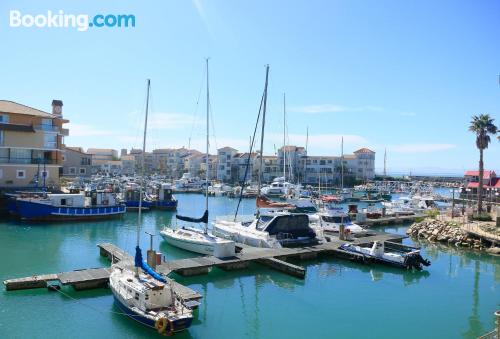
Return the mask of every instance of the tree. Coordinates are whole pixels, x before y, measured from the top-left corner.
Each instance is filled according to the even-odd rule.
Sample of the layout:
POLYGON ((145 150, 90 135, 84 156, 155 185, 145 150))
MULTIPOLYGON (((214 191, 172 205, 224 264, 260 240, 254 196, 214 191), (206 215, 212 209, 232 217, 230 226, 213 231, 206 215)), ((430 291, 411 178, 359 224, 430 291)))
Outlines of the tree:
POLYGON ((483 152, 488 146, 491 140, 490 135, 495 135, 497 132, 497 127, 493 124, 494 119, 493 119, 487 114, 481 114, 478 116, 473 116, 468 130, 476 134, 476 146, 479 150, 480 157, 479 160, 479 174, 478 197, 478 213, 482 212, 483 188, 483 179, 484 169, 483 156, 483 152))

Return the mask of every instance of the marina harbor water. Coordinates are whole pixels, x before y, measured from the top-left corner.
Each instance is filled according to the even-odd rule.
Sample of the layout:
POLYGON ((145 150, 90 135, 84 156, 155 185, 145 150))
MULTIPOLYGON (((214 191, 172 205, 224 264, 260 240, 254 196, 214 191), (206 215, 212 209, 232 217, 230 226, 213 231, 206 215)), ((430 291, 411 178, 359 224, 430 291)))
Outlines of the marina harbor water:
MULTIPOLYGON (((379 265, 365 265, 334 257, 291 262, 306 268, 307 273, 303 280, 259 264, 252 264, 244 270, 226 271, 214 267, 208 274, 186 277, 173 273, 169 277, 202 295, 201 304, 194 314, 193 323, 187 331, 175 335, 179 338, 261 338, 288 337, 293 338, 327 336, 343 338, 417 338, 428 337, 451 338, 475 338, 494 327, 493 310, 497 309, 500 277, 499 258, 479 252, 426 243, 416 244, 405 238, 404 244, 421 246, 423 257, 432 260, 432 265, 417 273, 379 265), (380 327, 388 318, 392 319, 390 327, 380 327), (364 326, 356 326, 352 319, 358 319, 364 326)), ((4 261, 0 279, 29 276, 35 273, 53 273, 93 267, 109 267, 108 259, 100 256, 96 244, 112 242, 130 254, 134 254, 137 214, 127 213, 123 218, 101 221, 64 223, 43 223, 31 224, 9 220, 0 222, 0 236, 7 245, 0 248, 0 254, 4 261)), ((108 288, 78 291, 63 286, 59 292, 45 289, 2 292, 0 296, 0 333, 7 338, 33 336, 33 329, 47 337, 98 338, 120 337, 135 338, 155 336, 155 332, 127 319, 113 303, 113 297, 108 288)), ((175 224, 175 212, 155 210, 143 215, 143 231, 155 234, 153 247, 164 255, 168 261, 192 257, 197 255, 167 245, 158 234, 165 224, 175 224)), ((178 213, 185 215, 201 215, 203 211, 204 195, 176 194, 179 201, 178 213)), ((210 217, 233 214, 238 200, 226 197, 210 197, 210 217)), ((404 236, 408 225, 395 224, 375 229, 404 236)), ((241 214, 252 214, 255 209, 255 199, 242 200, 241 214)), ((149 248, 149 237, 141 237, 141 248, 149 248)))

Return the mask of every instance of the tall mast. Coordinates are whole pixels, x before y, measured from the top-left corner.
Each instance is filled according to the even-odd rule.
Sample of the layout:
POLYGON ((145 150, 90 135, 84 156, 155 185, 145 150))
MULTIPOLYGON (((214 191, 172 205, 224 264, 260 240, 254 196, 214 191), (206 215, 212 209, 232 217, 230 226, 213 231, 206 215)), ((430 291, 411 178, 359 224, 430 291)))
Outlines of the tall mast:
POLYGON ((263 111, 262 126, 261 131, 260 152, 259 170, 258 183, 258 196, 260 196, 261 192, 262 179, 263 165, 263 144, 264 140, 265 122, 265 118, 267 99, 268 78, 269 70, 269 65, 266 65, 266 76, 264 92, 263 111))
POLYGON ((283 93, 283 174, 285 182, 286 180, 286 148, 285 150, 286 142, 286 104, 285 102, 286 98, 285 97, 285 93, 283 93))
POLYGON ((343 144, 343 137, 342 135, 341 144, 341 187, 343 190, 344 186, 344 161, 343 144))
MULTIPOLYGON (((209 107, 209 69, 208 62, 209 58, 206 58, 206 166, 205 177, 206 181, 205 196, 205 210, 208 211, 208 183, 209 177, 208 173, 209 163, 209 107)), ((208 219, 205 225, 205 233, 208 233, 208 219)))
POLYGON ((307 155, 308 149, 308 137, 309 139, 308 130, 308 125, 306 128, 306 140, 305 153, 304 170, 303 178, 303 182, 306 183, 307 177, 306 178, 307 170, 307 165, 308 153, 307 155))
POLYGON ((384 177, 387 175, 386 170, 386 163, 387 157, 386 159, 387 154, 386 153, 386 148, 384 151, 384 169, 383 173, 384 177))
MULTIPOLYGON (((143 142, 141 164, 141 181, 139 191, 138 219, 137 232, 137 240, 136 244, 138 248, 140 244, 140 229, 141 223, 142 201, 143 191, 145 168, 145 160, 146 142, 148 115, 149 106, 150 84, 150 79, 147 79, 147 93, 146 98, 145 117, 143 138, 143 142)), ((136 276, 139 276, 139 269, 136 265, 135 270, 136 276)))

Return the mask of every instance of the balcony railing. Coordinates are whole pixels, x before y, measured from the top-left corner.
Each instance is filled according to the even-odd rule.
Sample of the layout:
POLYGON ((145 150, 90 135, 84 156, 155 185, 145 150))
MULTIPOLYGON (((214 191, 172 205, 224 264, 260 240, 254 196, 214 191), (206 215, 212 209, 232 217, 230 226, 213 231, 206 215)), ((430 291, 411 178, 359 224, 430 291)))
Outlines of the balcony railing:
POLYGON ((15 164, 42 164, 40 165, 47 164, 55 164, 58 162, 57 161, 53 159, 49 159, 29 158, 16 158, 0 157, 0 164, 6 164, 4 163, 15 164))
POLYGON ((39 124, 33 126, 35 130, 49 131, 52 132, 59 132, 61 127, 52 125, 45 124, 39 124))

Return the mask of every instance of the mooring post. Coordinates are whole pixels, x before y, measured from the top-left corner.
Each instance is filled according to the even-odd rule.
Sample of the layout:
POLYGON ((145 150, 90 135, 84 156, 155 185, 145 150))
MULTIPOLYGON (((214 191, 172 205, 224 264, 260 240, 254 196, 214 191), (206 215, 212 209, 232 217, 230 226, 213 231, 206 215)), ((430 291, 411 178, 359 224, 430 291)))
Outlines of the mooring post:
POLYGON ((154 269, 156 268, 156 251, 153 250, 153 238, 155 235, 151 233, 147 232, 144 232, 150 236, 150 248, 147 252, 147 262, 150 267, 154 269))

